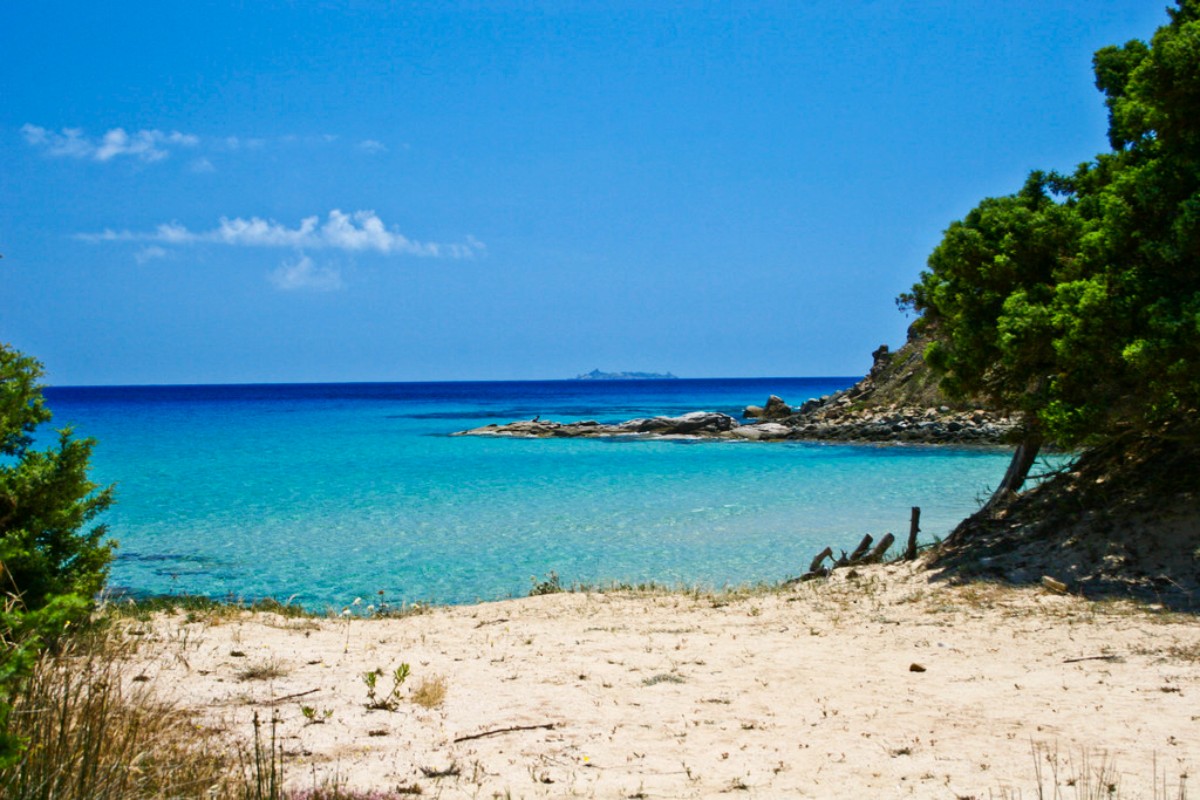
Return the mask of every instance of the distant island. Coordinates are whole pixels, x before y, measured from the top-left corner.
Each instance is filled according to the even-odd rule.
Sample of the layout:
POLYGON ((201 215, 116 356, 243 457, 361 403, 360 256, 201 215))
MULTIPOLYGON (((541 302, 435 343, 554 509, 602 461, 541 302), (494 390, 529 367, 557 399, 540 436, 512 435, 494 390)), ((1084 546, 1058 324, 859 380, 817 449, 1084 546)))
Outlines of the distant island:
POLYGON ((603 372, 595 368, 592 372, 577 375, 575 380, 635 380, 658 379, 679 379, 669 372, 664 374, 660 373, 638 372, 603 372))

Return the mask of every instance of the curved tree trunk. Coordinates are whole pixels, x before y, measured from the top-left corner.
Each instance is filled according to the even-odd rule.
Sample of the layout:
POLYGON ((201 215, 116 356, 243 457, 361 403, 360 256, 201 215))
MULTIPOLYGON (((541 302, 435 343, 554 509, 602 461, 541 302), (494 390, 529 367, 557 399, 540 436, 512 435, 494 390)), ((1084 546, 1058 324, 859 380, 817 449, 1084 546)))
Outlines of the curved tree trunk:
POLYGON ((1043 438, 1040 433, 1028 432, 1015 451, 1001 483, 983 508, 984 511, 990 511, 1003 504, 1018 493, 1023 485, 1041 449, 1043 438))

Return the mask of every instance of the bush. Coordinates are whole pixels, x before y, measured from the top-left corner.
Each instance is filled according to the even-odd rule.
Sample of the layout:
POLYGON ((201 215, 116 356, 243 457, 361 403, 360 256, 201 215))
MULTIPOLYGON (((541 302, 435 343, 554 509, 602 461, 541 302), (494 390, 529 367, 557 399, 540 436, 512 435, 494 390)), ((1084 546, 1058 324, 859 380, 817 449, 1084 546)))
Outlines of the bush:
POLYGON ((13 762, 18 749, 10 724, 11 698, 29 672, 38 651, 58 640, 69 625, 86 622, 94 597, 105 583, 113 544, 105 541, 104 525, 87 526, 113 502, 113 487, 101 487, 87 479, 93 440, 73 438, 69 428, 60 431, 56 443, 43 451, 34 448, 34 434, 52 417, 44 402, 41 364, 0 343, 0 766, 13 762))

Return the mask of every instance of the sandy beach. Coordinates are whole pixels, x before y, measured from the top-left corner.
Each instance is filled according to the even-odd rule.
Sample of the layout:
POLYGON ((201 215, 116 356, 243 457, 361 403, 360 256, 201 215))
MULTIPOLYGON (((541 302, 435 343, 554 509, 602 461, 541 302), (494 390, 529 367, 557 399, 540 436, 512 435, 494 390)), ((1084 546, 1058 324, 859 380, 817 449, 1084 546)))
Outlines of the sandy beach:
POLYGON ((834 578, 770 591, 566 593, 428 611, 398 618, 296 618, 258 611, 189 616, 181 612, 122 622, 143 641, 128 677, 193 711, 197 722, 231 740, 252 741, 255 713, 268 736, 274 717, 289 785, 303 788, 328 782, 447 798, 470 797, 1027 797, 1094 796, 1115 784, 1119 797, 1179 797, 1181 781, 1200 763, 1200 627, 1194 617, 1122 601, 1096 602, 1034 588, 1017 589, 982 583, 951 586, 905 564, 836 572, 834 578), (392 707, 370 709, 364 673, 378 670, 375 704, 392 707), (408 663, 409 676, 392 696, 394 671, 408 663))

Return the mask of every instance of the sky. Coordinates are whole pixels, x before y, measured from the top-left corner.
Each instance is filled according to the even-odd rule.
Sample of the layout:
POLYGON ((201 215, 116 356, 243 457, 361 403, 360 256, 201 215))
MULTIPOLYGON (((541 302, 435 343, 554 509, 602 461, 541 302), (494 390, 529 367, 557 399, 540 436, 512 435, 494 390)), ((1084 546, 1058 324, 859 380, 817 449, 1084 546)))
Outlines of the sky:
POLYGON ((0 340, 40 359, 55 385, 557 379, 592 370, 671 372, 683 378, 863 375, 878 344, 900 345, 910 321, 893 300, 914 282, 943 230, 984 197, 1015 192, 1032 168, 1068 170, 1106 148, 1106 113, 1089 66, 1096 48, 1149 36, 1166 21, 1165 2, 1017 0, 722 2, 110 2, 0 3, 0 340))

